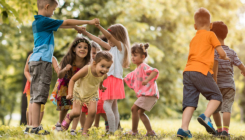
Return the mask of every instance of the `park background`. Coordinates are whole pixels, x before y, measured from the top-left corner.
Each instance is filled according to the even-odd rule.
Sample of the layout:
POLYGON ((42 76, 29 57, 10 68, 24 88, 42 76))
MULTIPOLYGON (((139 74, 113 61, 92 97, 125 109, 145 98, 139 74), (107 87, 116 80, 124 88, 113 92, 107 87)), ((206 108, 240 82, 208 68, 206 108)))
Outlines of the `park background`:
MULTIPOLYGON (((107 29, 111 24, 121 23, 126 27, 129 33, 131 44, 138 42, 146 42, 150 43, 149 54, 147 61, 149 65, 158 69, 160 73, 159 77, 157 81, 160 94, 160 98, 152 110, 146 113, 153 119, 161 119, 172 120, 181 119, 182 107, 182 90, 183 86, 182 81, 182 73, 187 61, 189 46, 190 41, 196 32, 194 29, 194 13, 198 8, 203 7, 208 9, 212 16, 212 21, 222 21, 228 26, 229 32, 225 44, 236 51, 241 61, 245 63, 245 39, 244 35, 245 29, 245 0, 171 0, 72 0, 59 0, 59 6, 56 10, 52 18, 57 19, 71 19, 90 20, 94 18, 99 18, 102 26, 107 29)), ((5 125, 18 126, 25 121, 26 97, 22 94, 26 80, 23 73, 28 52, 32 51, 34 45, 34 41, 32 31, 32 23, 37 12, 36 0, 0 0, 0 125, 5 125)), ((232 122, 245 122, 245 79, 240 73, 239 69, 235 67, 234 76, 236 87, 236 96, 232 114, 232 122)), ((74 38, 78 35, 74 29, 60 29, 54 33, 55 41, 55 46, 54 55, 60 62, 74 38)), ((122 121, 131 118, 131 114, 130 109, 136 99, 135 93, 125 85, 126 98, 119 101, 119 110, 122 121)), ((54 105, 49 100, 45 107, 44 121, 53 124, 57 123, 58 113, 54 105)), ((194 114, 196 116, 204 112, 207 102, 201 95, 197 109, 194 114)), ((94 35, 100 35, 99 29, 92 25, 87 25, 86 29, 94 35)), ((50 94, 58 77, 53 71, 52 83, 50 89, 50 94)), ((129 69, 124 69, 124 75, 130 72, 137 67, 132 63, 129 69)))

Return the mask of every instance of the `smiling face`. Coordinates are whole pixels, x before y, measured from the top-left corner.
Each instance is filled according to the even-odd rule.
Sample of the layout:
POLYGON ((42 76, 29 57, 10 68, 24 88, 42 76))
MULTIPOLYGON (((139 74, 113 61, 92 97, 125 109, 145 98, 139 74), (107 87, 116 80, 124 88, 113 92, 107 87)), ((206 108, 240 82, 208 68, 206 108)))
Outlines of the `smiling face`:
POLYGON ((81 42, 78 44, 77 45, 73 51, 75 52, 76 56, 77 57, 81 58, 85 58, 87 56, 88 52, 88 44, 83 42, 81 42))
POLYGON ((136 64, 137 65, 141 64, 144 60, 145 58, 145 56, 140 54, 141 53, 135 53, 131 54, 131 59, 132 63, 136 64))
POLYGON ((113 62, 111 61, 107 61, 104 59, 101 60, 101 61, 97 63, 95 62, 94 61, 94 65, 96 65, 95 69, 96 75, 100 77, 104 75, 109 72, 109 70, 113 62))

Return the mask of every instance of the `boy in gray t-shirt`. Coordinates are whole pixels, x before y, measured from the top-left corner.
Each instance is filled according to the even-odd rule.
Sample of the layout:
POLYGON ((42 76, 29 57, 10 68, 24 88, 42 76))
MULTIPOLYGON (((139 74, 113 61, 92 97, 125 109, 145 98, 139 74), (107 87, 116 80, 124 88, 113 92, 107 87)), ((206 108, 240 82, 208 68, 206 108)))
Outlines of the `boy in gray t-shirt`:
POLYGON ((230 58, 230 62, 229 60, 225 60, 219 59, 219 55, 215 50, 215 55, 214 59, 215 59, 213 71, 214 71, 214 78, 218 85, 223 96, 223 101, 217 110, 214 112, 213 117, 217 127, 216 135, 225 138, 230 137, 229 131, 230 119, 232 107, 234 101, 235 93, 235 85, 233 77, 234 76, 233 69, 233 65, 237 66, 241 71, 244 76, 245 76, 245 68, 241 61, 239 59, 237 55, 234 50, 230 49, 228 46, 224 45, 224 40, 227 36, 228 30, 227 26, 221 21, 216 21, 218 22, 213 22, 213 28, 210 30, 215 33, 228 57, 230 58), (223 128, 222 126, 221 117, 219 113, 220 110, 222 114, 223 112, 223 128))

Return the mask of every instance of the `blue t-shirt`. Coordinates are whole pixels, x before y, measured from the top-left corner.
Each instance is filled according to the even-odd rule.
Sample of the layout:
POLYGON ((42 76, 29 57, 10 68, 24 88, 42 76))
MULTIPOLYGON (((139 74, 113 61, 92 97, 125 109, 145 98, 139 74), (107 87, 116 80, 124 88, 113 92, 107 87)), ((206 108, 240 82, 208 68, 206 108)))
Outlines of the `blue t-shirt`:
POLYGON ((52 58, 54 50, 54 38, 53 31, 57 31, 57 30, 63 22, 63 20, 55 20, 51 18, 40 15, 36 15, 34 16, 35 20, 32 24, 32 27, 34 39, 34 46, 33 53, 30 58, 29 62, 32 61, 38 61, 42 60, 43 61, 52 62, 52 58))

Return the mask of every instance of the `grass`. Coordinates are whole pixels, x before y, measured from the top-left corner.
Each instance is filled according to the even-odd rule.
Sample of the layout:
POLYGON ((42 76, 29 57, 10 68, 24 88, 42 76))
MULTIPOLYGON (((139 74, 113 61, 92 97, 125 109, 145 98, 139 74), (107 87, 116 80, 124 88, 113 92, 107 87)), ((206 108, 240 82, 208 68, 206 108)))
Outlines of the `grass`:
MULTIPOLYGON (((181 124, 181 120, 158 120, 156 119, 151 121, 153 129, 154 129, 158 136, 157 138, 147 137, 143 137, 146 133, 146 131, 142 123, 140 121, 139 127, 139 131, 140 135, 132 137, 133 136, 125 136, 122 134, 131 129, 131 120, 121 121, 121 124, 124 129, 124 131, 116 131, 114 136, 105 136, 105 132, 103 122, 102 120, 99 129, 92 127, 89 132, 90 136, 88 137, 84 137, 80 135, 82 134, 77 134, 76 136, 72 136, 68 131, 66 132, 57 132, 52 130, 53 125, 44 125, 45 130, 50 130, 51 134, 46 136, 30 135, 24 135, 22 131, 26 128, 23 126, 0 126, 0 133, 1 137, 0 139, 17 140, 57 140, 55 139, 60 140, 83 139, 89 139, 93 140, 98 139, 121 139, 123 140, 130 139, 134 140, 139 139, 146 140, 155 139, 170 140, 179 139, 176 137, 176 133, 181 124)), ((215 138, 208 134, 207 133, 204 127, 200 125, 196 119, 192 119, 190 126, 190 131, 192 132, 194 139, 210 140, 215 138)), ((244 124, 237 122, 231 122, 230 132, 231 134, 231 139, 234 140, 240 140, 245 139, 245 124, 244 124)), ((77 128, 77 130, 79 129, 81 128, 77 128)))

